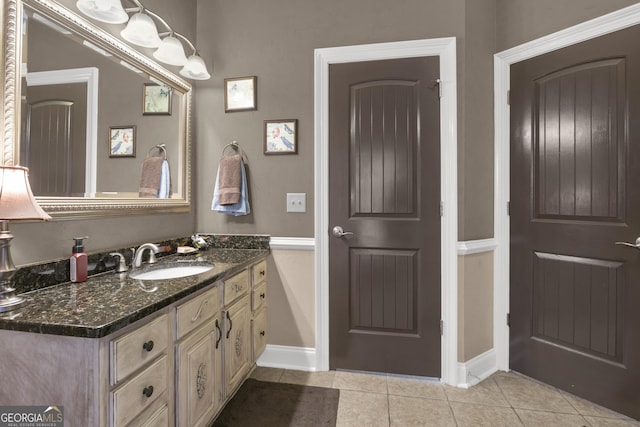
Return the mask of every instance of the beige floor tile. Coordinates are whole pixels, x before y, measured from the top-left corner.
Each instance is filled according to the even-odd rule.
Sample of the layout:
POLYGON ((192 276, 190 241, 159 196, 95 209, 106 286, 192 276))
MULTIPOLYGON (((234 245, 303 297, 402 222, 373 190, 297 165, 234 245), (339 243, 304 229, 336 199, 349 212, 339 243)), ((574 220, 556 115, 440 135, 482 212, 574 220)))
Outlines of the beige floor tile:
POLYGON ((261 367, 257 367, 251 374, 251 378, 262 381, 275 382, 279 382, 284 370, 282 369, 261 367))
POLYGON ((450 402, 454 415, 458 427, 510 427, 523 426, 513 409, 509 407, 490 406, 477 404, 457 402, 450 402))
POLYGON ((591 402, 563 391, 560 391, 569 401, 576 409, 581 415, 585 415, 598 417, 613 418, 619 418, 623 416, 613 411, 591 402))
POLYGON ((514 408, 527 409, 542 411, 567 413, 568 414, 577 414, 576 410, 560 392, 554 388, 518 375, 513 374, 511 375, 499 375, 494 378, 507 400, 514 408))
POLYGON ((389 375, 387 378, 387 382, 388 394, 411 397, 416 397, 433 399, 446 400, 447 398, 444 391, 444 386, 437 381, 411 378, 389 375))
POLYGON ((609 418, 589 416, 585 416, 585 418, 589 423, 593 427, 636 427, 640 426, 640 421, 633 420, 629 418, 609 418))
POLYGON ((321 372, 309 372, 293 370, 285 370, 280 378, 280 382, 285 383, 296 384, 320 387, 331 387, 333 382, 335 371, 321 372))
POLYGON ((510 407, 509 403, 505 398, 500 388, 497 384, 493 376, 486 379, 478 384, 466 389, 449 386, 445 386, 444 390, 449 401, 472 403, 505 407, 510 407))
POLYGON ((385 427, 389 426, 389 411, 387 394, 370 393, 348 390, 340 390, 340 396, 337 417, 337 427, 354 427, 358 426, 385 427))
POLYGON ((455 427, 456 423, 451 410, 447 401, 443 400, 426 399, 400 396, 389 395, 389 417, 391 422, 391 426, 396 427, 431 426, 455 427))
POLYGON ((525 427, 558 426, 567 427, 582 427, 589 426, 585 418, 577 414, 572 414, 552 412, 546 412, 521 409, 515 409, 516 412, 524 424, 525 427))
POLYGON ((385 375, 373 374, 368 374, 340 371, 336 371, 333 381, 333 388, 352 390, 387 394, 387 378, 385 375))

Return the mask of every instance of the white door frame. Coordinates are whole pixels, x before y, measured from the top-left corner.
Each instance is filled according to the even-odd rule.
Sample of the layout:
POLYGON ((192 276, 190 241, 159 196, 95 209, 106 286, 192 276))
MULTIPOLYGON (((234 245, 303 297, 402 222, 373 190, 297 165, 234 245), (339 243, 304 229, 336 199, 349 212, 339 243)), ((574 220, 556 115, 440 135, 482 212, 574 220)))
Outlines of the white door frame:
POLYGON ((86 167, 85 176, 85 197, 95 197, 96 189, 98 129, 99 82, 99 69, 95 67, 90 67, 86 68, 79 68, 26 73, 27 86, 32 86, 53 85, 75 83, 87 83, 87 88, 86 95, 87 99, 86 106, 86 154, 85 163, 86 167))
POLYGON ((515 47, 498 53, 494 57, 494 109, 495 138, 494 219, 494 234, 497 244, 494 259, 494 340, 497 368, 503 370, 509 370, 509 330, 506 323, 506 317, 509 310, 509 260, 510 229, 507 211, 510 191, 510 128, 509 124, 510 110, 507 101, 507 94, 510 87, 510 66, 515 63, 635 25, 640 23, 640 4, 636 4, 515 47))
POLYGON ((442 92, 440 121, 441 131, 441 196, 444 208, 441 226, 441 307, 444 332, 442 339, 441 366, 441 380, 448 384, 457 384, 456 372, 457 364, 457 315, 458 280, 457 275, 457 232, 458 222, 457 199, 457 99, 456 66, 456 38, 443 38, 319 49, 315 49, 315 101, 314 133, 315 145, 315 227, 316 251, 315 267, 316 299, 316 370, 324 371, 329 369, 329 228, 328 151, 329 109, 329 64, 425 56, 440 56, 440 76, 442 92))

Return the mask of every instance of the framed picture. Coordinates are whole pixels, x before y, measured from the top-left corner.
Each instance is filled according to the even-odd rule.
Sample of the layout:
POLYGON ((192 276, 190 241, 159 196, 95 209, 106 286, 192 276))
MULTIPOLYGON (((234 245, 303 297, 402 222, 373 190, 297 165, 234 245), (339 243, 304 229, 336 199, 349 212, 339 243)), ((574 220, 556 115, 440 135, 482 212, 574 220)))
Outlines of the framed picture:
POLYGON ((297 140, 297 119, 285 119, 281 120, 264 120, 264 154, 297 154, 298 147, 297 140))
POLYGON ((143 87, 143 115, 171 115, 172 97, 172 88, 166 85, 151 83, 145 83, 143 87))
POLYGON ((250 76, 248 77, 241 77, 224 79, 224 92, 225 112, 249 111, 257 109, 257 76, 250 76))
POLYGON ((136 135, 136 127, 133 125, 129 126, 109 127, 109 157, 113 158, 126 157, 135 157, 136 149, 136 143, 135 139, 136 135))

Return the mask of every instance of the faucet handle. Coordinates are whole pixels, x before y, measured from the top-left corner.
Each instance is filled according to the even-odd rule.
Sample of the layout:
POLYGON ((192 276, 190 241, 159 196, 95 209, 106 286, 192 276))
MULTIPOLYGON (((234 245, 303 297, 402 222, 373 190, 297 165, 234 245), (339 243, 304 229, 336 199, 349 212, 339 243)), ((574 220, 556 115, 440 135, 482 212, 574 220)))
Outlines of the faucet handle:
POLYGON ((126 265, 126 261, 124 255, 118 252, 113 252, 108 255, 112 256, 120 258, 119 259, 118 265, 116 267, 116 272, 120 273, 125 272, 128 270, 128 266, 126 265))

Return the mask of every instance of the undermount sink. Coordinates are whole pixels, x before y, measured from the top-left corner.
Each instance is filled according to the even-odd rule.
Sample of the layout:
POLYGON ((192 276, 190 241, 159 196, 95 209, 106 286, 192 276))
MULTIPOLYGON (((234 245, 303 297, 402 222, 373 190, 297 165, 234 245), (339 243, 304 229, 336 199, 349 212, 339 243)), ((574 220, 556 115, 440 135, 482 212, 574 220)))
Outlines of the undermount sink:
POLYGON ((181 263, 174 265, 167 265, 148 268, 141 270, 134 270, 129 275, 130 278, 140 280, 165 280, 186 277, 206 272, 214 268, 213 264, 199 262, 197 263, 181 263))

